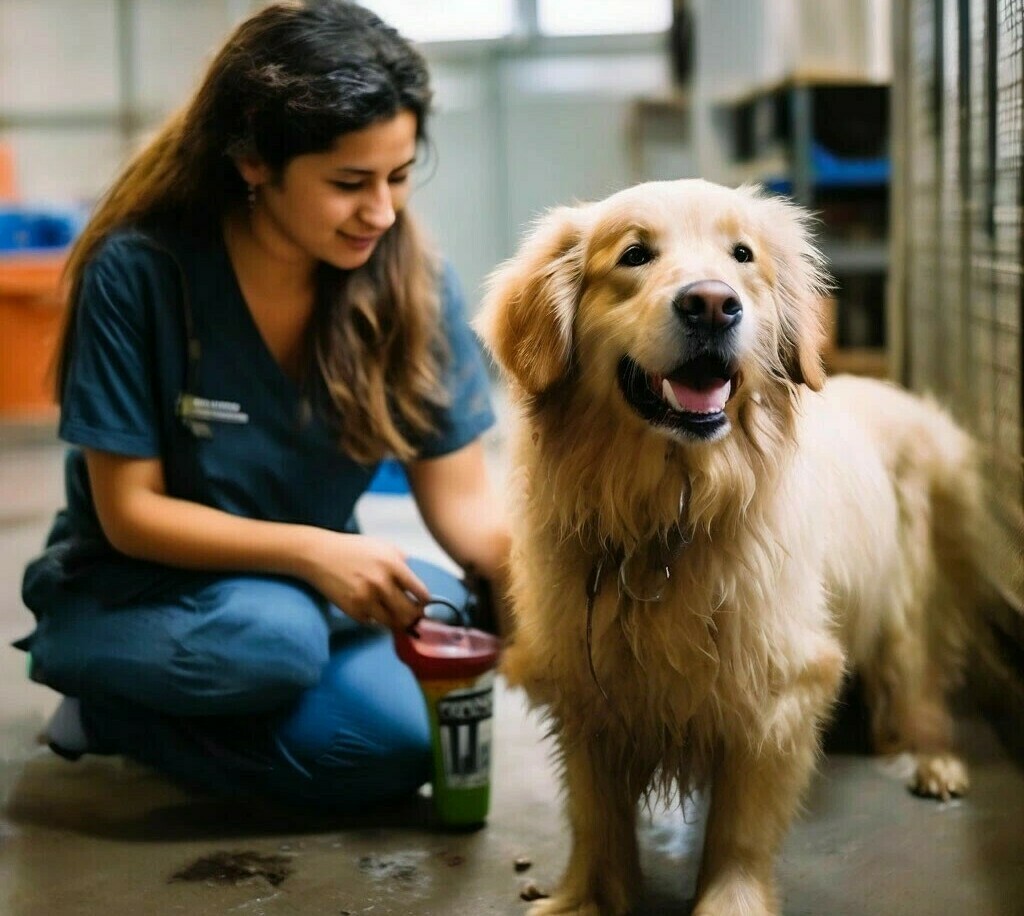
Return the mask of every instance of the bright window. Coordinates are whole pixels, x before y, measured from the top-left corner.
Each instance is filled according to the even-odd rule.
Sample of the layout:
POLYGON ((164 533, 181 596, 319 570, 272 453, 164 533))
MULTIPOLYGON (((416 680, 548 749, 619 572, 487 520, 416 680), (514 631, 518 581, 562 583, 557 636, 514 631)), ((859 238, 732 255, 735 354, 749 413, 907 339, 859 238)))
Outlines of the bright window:
POLYGON ((585 35, 662 32, 668 29, 671 22, 671 0, 537 0, 538 27, 541 34, 556 35, 585 35))
POLYGON ((513 31, 516 4, 515 0, 446 0, 439 2, 420 0, 361 0, 362 5, 370 9, 412 41, 419 42, 490 39, 504 37, 513 31))

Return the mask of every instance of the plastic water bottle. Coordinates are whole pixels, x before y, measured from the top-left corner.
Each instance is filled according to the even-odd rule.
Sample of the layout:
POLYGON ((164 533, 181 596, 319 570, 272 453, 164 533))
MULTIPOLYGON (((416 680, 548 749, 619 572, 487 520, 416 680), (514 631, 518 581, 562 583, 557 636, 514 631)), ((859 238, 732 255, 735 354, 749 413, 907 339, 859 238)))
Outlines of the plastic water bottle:
POLYGON ((494 675, 501 644, 497 637, 477 629, 451 625, 424 618, 408 631, 394 634, 397 654, 414 671, 427 704, 433 747, 433 806, 439 821, 448 827, 469 827, 484 824, 489 810, 494 675))

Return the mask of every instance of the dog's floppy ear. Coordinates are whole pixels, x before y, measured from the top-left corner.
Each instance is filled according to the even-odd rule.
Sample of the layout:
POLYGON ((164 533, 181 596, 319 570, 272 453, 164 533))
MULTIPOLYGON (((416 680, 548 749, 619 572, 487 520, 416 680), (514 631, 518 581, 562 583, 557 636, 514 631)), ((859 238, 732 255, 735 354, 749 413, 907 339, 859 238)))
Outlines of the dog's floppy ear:
POLYGON ((826 379, 821 357, 825 339, 823 320, 823 303, 831 285, 824 269, 824 257, 811 241, 808 226, 812 218, 804 209, 771 197, 763 202, 770 208, 771 242, 776 269, 776 286, 779 296, 781 338, 779 342, 780 359, 789 378, 797 384, 804 384, 817 392, 823 387, 826 379))
POLYGON ((794 310, 796 321, 792 334, 787 336, 784 352, 784 365, 791 380, 798 384, 805 384, 813 390, 818 392, 824 386, 826 377, 822 359, 822 353, 825 337, 821 316, 823 300, 818 296, 811 298, 803 298, 799 307, 794 310))
POLYGON ((579 208, 561 207, 550 211, 539 220, 514 257, 502 265, 489 277, 483 306, 473 325, 500 365, 530 394, 540 394, 561 379, 569 368, 572 346, 572 327, 583 275, 583 232, 579 208))

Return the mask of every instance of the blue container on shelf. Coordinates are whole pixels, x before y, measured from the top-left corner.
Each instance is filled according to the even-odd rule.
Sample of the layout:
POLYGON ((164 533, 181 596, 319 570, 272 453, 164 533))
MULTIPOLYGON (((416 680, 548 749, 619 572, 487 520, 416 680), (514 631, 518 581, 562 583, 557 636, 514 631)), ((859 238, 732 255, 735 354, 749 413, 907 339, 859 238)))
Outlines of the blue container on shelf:
POLYGON ((64 247, 70 244, 78 234, 81 228, 81 223, 79 215, 73 212, 65 213, 53 211, 38 214, 36 221, 36 232, 35 239, 37 247, 54 248, 64 247))
POLYGON ((38 207, 8 205, 0 207, 0 253, 30 253, 34 250, 50 251, 66 247, 75 239, 85 222, 85 212, 79 208, 38 207))
MULTIPOLYGON (((891 174, 891 162, 888 156, 868 158, 850 158, 837 156, 818 142, 812 144, 810 162, 812 186, 816 188, 846 188, 882 186, 888 184, 891 174)), ((793 189, 792 179, 787 176, 773 176, 761 182, 766 189, 779 194, 791 194, 793 189)))
POLYGON ((821 144, 815 142, 812 146, 811 165, 815 184, 824 187, 855 187, 885 185, 890 181, 891 168, 889 158, 885 156, 870 158, 847 158, 836 156, 821 144))
POLYGON ((0 252, 22 250, 33 247, 33 221, 26 213, 12 208, 0 208, 0 252))
POLYGON ((407 477, 401 464, 397 460, 389 458, 382 461, 368 489, 372 493, 398 495, 405 495, 411 493, 407 477))

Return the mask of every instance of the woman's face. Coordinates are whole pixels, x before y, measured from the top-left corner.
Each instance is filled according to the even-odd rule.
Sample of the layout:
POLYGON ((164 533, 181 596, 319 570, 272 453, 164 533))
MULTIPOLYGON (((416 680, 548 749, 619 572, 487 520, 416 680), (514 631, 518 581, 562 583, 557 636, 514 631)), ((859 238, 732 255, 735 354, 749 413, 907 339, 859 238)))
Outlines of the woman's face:
POLYGON ((393 225, 397 214, 405 205, 409 192, 411 167, 415 158, 417 119, 412 112, 402 111, 393 118, 341 136, 328 151, 301 155, 290 160, 276 181, 265 166, 240 164, 241 175, 256 188, 256 204, 253 216, 253 232, 279 256, 325 262, 346 271, 362 266, 369 259, 381 236, 393 225))

